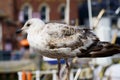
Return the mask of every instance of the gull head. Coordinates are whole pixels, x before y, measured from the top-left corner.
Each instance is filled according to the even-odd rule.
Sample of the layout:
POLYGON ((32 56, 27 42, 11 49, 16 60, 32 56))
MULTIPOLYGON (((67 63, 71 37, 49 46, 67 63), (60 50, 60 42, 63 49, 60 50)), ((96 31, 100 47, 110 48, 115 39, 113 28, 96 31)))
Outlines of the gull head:
POLYGON ((29 33, 33 31, 40 30, 42 30, 44 25, 46 24, 41 20, 38 18, 32 18, 27 21, 26 22, 22 28, 17 30, 16 33, 21 33, 22 32, 29 33))

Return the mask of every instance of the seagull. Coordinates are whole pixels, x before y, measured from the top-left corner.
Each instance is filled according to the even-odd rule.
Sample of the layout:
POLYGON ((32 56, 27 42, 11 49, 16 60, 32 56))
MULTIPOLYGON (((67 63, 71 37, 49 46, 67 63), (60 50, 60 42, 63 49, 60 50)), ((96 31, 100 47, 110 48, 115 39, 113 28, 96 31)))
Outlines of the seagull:
POLYGON ((108 42, 101 42, 98 37, 94 34, 93 30, 88 28, 81 28, 77 26, 72 26, 67 24, 57 23, 44 23, 41 19, 37 18, 32 18, 28 20, 21 29, 19 29, 15 32, 19 33, 23 32, 27 33, 27 39, 31 48, 32 48, 38 52, 42 55, 51 58, 56 58, 58 61, 58 75, 59 77, 60 69, 60 59, 65 59, 67 68, 69 68, 68 60, 69 58, 80 57, 78 58, 87 57, 91 58, 96 57, 103 57, 112 56, 114 54, 120 53, 120 46, 115 44, 112 44, 108 42))

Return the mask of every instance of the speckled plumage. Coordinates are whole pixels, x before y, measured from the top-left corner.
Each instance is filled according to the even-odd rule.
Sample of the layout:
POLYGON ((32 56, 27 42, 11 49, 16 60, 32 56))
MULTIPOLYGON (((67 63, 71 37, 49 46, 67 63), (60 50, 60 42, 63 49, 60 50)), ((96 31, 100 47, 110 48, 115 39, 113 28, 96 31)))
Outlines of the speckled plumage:
POLYGON ((76 53, 81 53, 80 49, 84 49, 87 50, 87 47, 85 46, 89 46, 91 42, 95 41, 99 41, 99 39, 95 36, 97 35, 94 35, 90 29, 84 28, 80 28, 76 26, 71 26, 66 24, 54 23, 50 23, 46 24, 40 20, 38 19, 31 19, 27 21, 22 29, 23 31, 27 32, 28 36, 27 37, 28 43, 29 41, 30 46, 37 50, 38 52, 44 56, 54 58, 63 58, 72 57, 76 57, 76 53))

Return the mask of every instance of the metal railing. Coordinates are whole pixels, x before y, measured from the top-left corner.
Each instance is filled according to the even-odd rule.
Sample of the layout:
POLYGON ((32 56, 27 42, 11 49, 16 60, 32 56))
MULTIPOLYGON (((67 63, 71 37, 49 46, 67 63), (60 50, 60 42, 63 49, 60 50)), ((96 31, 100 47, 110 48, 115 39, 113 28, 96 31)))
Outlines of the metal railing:
MULTIPOLYGON (((35 79, 36 80, 41 80, 40 75, 45 74, 52 74, 52 80, 57 80, 57 76, 56 73, 57 75, 57 70, 53 70, 45 71, 39 71, 39 70, 31 72, 32 75, 36 75, 31 77, 33 78, 29 80, 33 80, 34 77, 35 79)), ((81 69, 75 70, 77 69, 72 69, 70 72, 70 80, 77 80, 80 73, 81 69), (74 73, 77 72, 75 76, 75 79, 74 77, 74 73)), ((24 72, 18 72, 18 80, 23 80, 22 76, 24 75, 22 73, 24 72)), ((29 72, 26 72, 27 75, 29 72)), ((28 79, 27 78, 27 80, 28 80, 28 79)))

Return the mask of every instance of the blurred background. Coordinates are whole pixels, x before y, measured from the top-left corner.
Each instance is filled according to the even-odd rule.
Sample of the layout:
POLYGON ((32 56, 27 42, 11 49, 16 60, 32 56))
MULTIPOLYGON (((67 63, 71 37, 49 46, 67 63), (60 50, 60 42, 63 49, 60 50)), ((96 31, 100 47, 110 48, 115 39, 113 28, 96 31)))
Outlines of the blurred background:
MULTIPOLYGON (((18 28, 21 28, 26 21, 31 18, 38 18, 42 19, 45 23, 52 22, 66 23, 68 24, 77 26, 82 27, 90 27, 94 26, 94 22, 99 13, 102 9, 105 9, 105 12, 103 16, 97 26, 97 27, 94 32, 99 37, 101 41, 107 41, 112 42, 116 44, 120 44, 120 0, 0 0, 0 80, 18 80, 19 76, 18 72, 21 71, 33 71, 40 70, 44 71, 49 70, 56 70, 57 68, 57 61, 54 59, 50 59, 37 54, 30 48, 28 43, 26 39, 26 34, 22 34, 16 35, 15 33, 18 28)), ((83 70, 83 74, 81 71, 81 73, 78 80, 120 80, 120 75, 116 75, 120 73, 120 72, 115 72, 116 79, 112 79, 112 70, 117 69, 115 70, 120 71, 120 66, 119 64, 120 60, 120 56, 119 54, 114 56, 105 58, 97 58, 91 59, 87 58, 81 59, 76 59, 76 61, 72 65, 72 69, 76 69, 80 68, 83 70), (110 70, 112 66, 115 67, 110 70), (86 74, 89 73, 91 74, 86 74)), ((41 75, 39 79, 46 80, 52 80, 52 78, 51 75, 41 75), (50 76, 51 78, 47 77, 50 76)), ((64 60, 61 60, 62 65, 64 66, 64 60)))

